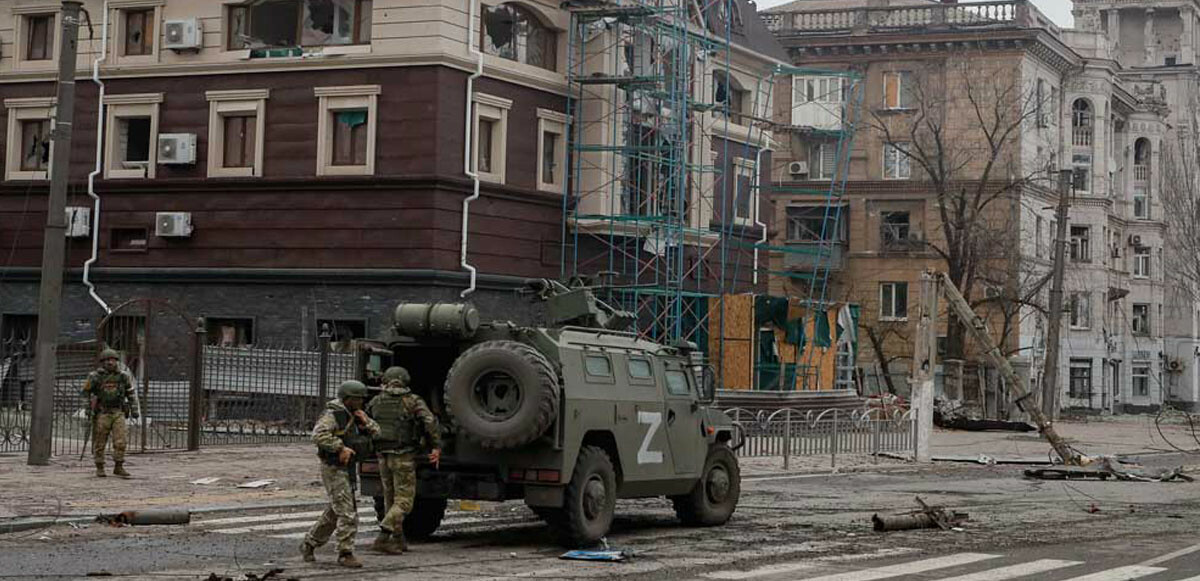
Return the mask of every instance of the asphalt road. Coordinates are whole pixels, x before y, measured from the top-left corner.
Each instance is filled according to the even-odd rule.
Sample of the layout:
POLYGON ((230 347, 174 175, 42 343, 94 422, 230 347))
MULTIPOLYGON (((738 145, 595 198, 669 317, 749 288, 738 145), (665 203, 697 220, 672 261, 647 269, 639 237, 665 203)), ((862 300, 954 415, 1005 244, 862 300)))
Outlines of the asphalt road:
MULTIPOLYGON (((296 551, 299 539, 313 519, 312 512, 254 512, 205 516, 186 526, 110 528, 94 524, 83 530, 64 527, 0 537, 0 579, 70 578, 103 572, 132 579, 207 578, 210 573, 235 577, 282 567, 282 578, 497 579, 528 578, 733 579, 855 581, 874 579, 952 579, 982 581, 1025 579, 1104 581, 1135 578, 1156 581, 1200 580, 1200 550, 1194 524, 1200 516, 1200 483, 1050 482, 1023 479, 1019 468, 970 466, 825 476, 772 477, 745 480, 739 510, 727 526, 707 529, 681 528, 665 500, 622 501, 609 543, 613 548, 632 549, 634 556, 624 563, 590 563, 559 560, 561 552, 538 519, 519 503, 488 506, 484 511, 453 511, 433 541, 414 546, 412 552, 400 557, 358 552, 368 567, 351 575, 334 565, 334 549, 325 546, 316 565, 302 564, 296 551), (913 509, 916 497, 971 514, 962 532, 930 530, 874 534, 869 519, 874 512, 896 513, 913 509)), ((364 510, 359 542, 368 543, 374 534, 373 518, 364 510)), ((1155 464, 1189 463, 1190 458, 1157 457, 1155 464)))

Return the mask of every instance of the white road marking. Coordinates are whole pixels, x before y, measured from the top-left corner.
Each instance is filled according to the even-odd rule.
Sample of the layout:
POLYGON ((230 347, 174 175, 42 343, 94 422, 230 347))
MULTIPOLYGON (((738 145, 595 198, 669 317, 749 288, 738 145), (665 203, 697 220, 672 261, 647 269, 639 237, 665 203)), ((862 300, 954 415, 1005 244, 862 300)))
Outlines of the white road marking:
MULTIPOLYGON (((307 512, 285 513, 276 513, 264 515, 247 516, 205 520, 199 520, 194 523, 201 526, 210 526, 255 523, 268 522, 280 520, 287 520, 319 517, 323 511, 311 511, 307 512)), ((373 513, 373 508, 359 508, 359 514, 373 513)))
POLYGON ((1166 570, 1166 568, 1145 566, 1141 565, 1133 565, 1108 570, 1073 578, 1065 581, 1126 581, 1158 573, 1166 570))
POLYGON ((1047 559, 1043 559, 979 572, 945 579, 940 581, 1001 581, 1020 577, 1033 575, 1057 569, 1079 565, 1084 562, 1047 559))
POLYGON ((1187 555, 1200 550, 1200 544, 1199 544, 1188 547, 1141 562, 1139 565, 1146 566, 1153 566, 1187 555))
MULTIPOLYGON (((828 575, 812 578, 807 581, 871 581, 915 574, 969 564, 990 559, 999 558, 1000 555, 969 553, 962 553, 953 555, 863 570, 828 575)), ((772 574, 768 572, 757 576, 772 574)))
POLYGON ((785 563, 765 566, 745 571, 720 571, 702 574, 701 576, 709 579, 726 580, 739 580, 778 574, 793 573, 814 569, 821 566, 812 561, 803 563, 785 563))

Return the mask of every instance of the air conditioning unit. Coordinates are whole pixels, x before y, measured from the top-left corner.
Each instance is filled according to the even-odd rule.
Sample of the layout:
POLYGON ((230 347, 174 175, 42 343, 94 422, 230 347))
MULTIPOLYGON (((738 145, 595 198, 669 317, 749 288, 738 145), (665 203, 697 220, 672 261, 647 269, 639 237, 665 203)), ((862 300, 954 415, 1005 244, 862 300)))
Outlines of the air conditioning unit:
POLYGON ((195 134, 161 134, 158 140, 158 164, 183 165, 194 164, 196 160, 196 148, 197 138, 195 134))
POLYGON ((156 225, 155 234, 159 237, 187 237, 191 235, 193 228, 191 221, 191 214, 188 212, 158 212, 156 215, 156 225))
POLYGON ((87 207, 65 207, 65 216, 67 226, 65 236, 69 238, 87 237, 90 233, 90 218, 91 208, 87 207))
POLYGON ((1129 238, 1129 245, 1135 247, 1142 247, 1142 238, 1138 235, 1131 235, 1129 238))
POLYGON ((201 22, 197 19, 169 20, 164 23, 164 46, 168 49, 177 51, 198 50, 202 48, 203 34, 201 22))
POLYGON ((792 176, 807 175, 809 174, 809 167, 807 161, 793 161, 788 164, 788 171, 792 176))
POLYGON ((1184 367, 1183 362, 1177 359, 1172 359, 1167 362, 1166 368, 1170 372, 1175 372, 1177 373, 1182 371, 1184 367))

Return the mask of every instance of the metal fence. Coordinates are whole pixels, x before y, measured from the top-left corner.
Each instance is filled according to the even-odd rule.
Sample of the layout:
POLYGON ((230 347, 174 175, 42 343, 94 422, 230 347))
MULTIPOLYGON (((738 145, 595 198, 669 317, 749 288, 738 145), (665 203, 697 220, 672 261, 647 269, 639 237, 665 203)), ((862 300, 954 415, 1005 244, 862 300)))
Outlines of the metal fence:
POLYGON ((202 351, 202 394, 200 426, 202 445, 225 445, 291 442, 307 439, 327 400, 333 397, 337 386, 343 381, 356 378, 356 362, 354 354, 330 353, 327 342, 322 342, 324 348, 316 350, 284 349, 261 347, 231 347, 205 346, 202 351))
POLYGON ((782 457, 785 469, 789 467, 791 456, 830 456, 832 466, 836 466, 838 455, 857 454, 873 455, 885 452, 902 453, 912 452, 915 445, 915 419, 910 411, 886 410, 876 408, 850 411, 834 409, 818 411, 788 408, 771 411, 754 411, 741 408, 732 408, 724 411, 733 421, 738 430, 737 455, 743 457, 782 457))
MULTIPOLYGON (((82 395, 82 387, 87 375, 95 366, 96 347, 93 342, 59 345, 51 415, 54 435, 51 445, 53 454, 70 454, 82 451, 89 436, 90 424, 88 419, 86 399, 82 395)), ((33 341, 10 339, 0 343, 0 453, 24 452, 29 449, 30 419, 34 386, 35 351, 33 341)))

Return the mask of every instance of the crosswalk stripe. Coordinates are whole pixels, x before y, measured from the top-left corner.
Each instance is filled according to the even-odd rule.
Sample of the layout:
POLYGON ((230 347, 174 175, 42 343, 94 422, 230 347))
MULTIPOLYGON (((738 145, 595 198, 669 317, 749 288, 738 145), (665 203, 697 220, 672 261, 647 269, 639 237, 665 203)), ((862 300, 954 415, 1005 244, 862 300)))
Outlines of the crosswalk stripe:
POLYGON ((701 576, 709 579, 726 580, 732 581, 779 574, 794 573, 817 568, 818 565, 811 563, 785 563, 765 566, 746 571, 720 571, 702 574, 701 576))
POLYGON ((1166 568, 1145 566, 1141 565, 1133 565, 1108 570, 1073 578, 1065 581, 1125 581, 1151 575, 1166 570, 1166 568))
POLYGON ((1149 559, 1138 564, 1138 565, 1149 566, 1153 566, 1187 555, 1200 550, 1200 544, 1197 544, 1157 557, 1149 559))
POLYGON ((920 573, 963 565, 1000 557, 1000 555, 969 553, 961 553, 953 555, 851 572, 833 574, 812 578, 807 581, 870 581, 920 573))
MULTIPOLYGON (((306 512, 284 513, 275 513, 263 515, 232 517, 225 518, 195 521, 195 524, 202 526, 210 526, 240 524, 267 522, 278 520, 283 520, 309 518, 315 518, 320 516, 323 511, 310 511, 306 512)), ((373 508, 365 507, 358 510, 360 514, 374 513, 373 508)))
POLYGON ((315 521, 307 520, 301 520, 297 521, 288 521, 258 525, 244 527, 221 529, 215 529, 208 532, 220 534, 240 534, 263 531, 280 531, 292 529, 307 528, 311 527, 315 521))
POLYGON ((1048 559, 1034 561, 948 578, 940 581, 1001 581, 1045 572, 1057 569, 1084 564, 1083 562, 1048 559))

